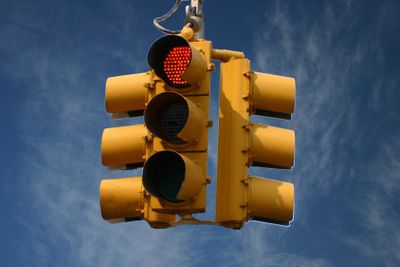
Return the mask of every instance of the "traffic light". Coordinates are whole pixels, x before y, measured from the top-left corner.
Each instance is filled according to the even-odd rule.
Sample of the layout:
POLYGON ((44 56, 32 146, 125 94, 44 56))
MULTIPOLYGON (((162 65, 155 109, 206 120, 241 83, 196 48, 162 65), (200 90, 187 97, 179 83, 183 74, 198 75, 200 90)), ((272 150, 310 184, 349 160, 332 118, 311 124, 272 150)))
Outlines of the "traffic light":
POLYGON ((210 181, 207 175, 208 128, 211 124, 209 118, 209 104, 210 76, 213 66, 210 62, 211 48, 211 42, 200 40, 193 40, 189 42, 183 37, 175 35, 169 35, 161 38, 154 43, 148 52, 148 65, 161 80, 150 93, 150 99, 144 111, 144 118, 145 124, 152 137, 152 150, 143 167, 143 185, 146 191, 152 195, 152 210, 162 213, 175 213, 181 216, 205 211, 206 199, 206 186, 210 181))
POLYGON ((244 58, 236 58, 221 64, 219 134, 216 204, 216 223, 229 228, 240 229, 246 221, 250 219, 288 225, 293 217, 294 195, 294 187, 292 183, 250 176, 247 169, 252 166, 258 166, 290 169, 294 163, 295 136, 292 130, 252 123, 249 117, 254 114, 289 119, 294 110, 295 96, 295 80, 291 78, 256 72, 251 71, 249 61, 244 58))
POLYGON ((169 35, 158 39, 150 48, 147 59, 151 70, 145 73, 127 75, 108 78, 106 85, 106 110, 113 114, 113 118, 124 118, 144 116, 144 124, 115 127, 104 129, 102 137, 102 164, 113 169, 131 169, 143 167, 142 177, 133 177, 117 179, 103 180, 100 186, 100 204, 103 218, 112 221, 127 221, 145 219, 153 228, 164 228, 172 226, 176 223, 176 215, 183 216, 205 211, 206 185, 211 181, 207 176, 207 156, 209 117, 209 99, 210 73, 213 69, 210 63, 211 43, 203 40, 195 40, 187 41, 183 36, 169 35))

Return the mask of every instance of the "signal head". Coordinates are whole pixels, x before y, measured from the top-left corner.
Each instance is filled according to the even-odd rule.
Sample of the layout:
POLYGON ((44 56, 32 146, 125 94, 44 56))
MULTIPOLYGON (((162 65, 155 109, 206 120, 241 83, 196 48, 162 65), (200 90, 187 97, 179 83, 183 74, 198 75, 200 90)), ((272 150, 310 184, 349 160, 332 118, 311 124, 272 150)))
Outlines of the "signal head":
POLYGON ((201 81, 204 77, 206 70, 205 60, 201 53, 190 45, 184 38, 176 35, 168 35, 157 40, 151 47, 148 53, 148 57, 147 58, 148 64, 161 79, 169 86, 179 89, 187 88, 201 81))
POLYGON ((143 182, 146 190, 153 195, 171 202, 177 202, 181 201, 177 196, 181 186, 185 177, 185 165, 183 159, 176 153, 172 151, 161 151, 149 158, 143 170, 143 182))
POLYGON ((193 143, 203 127, 205 127, 204 116, 203 110, 191 101, 179 93, 173 92, 163 92, 154 97, 148 104, 144 113, 144 118, 146 126, 152 133, 171 145, 189 145, 193 143))
POLYGON ((198 165, 188 158, 172 150, 165 150, 153 154, 146 162, 143 168, 143 185, 146 190, 147 191, 154 196, 169 202, 176 203, 189 200, 195 196, 200 191, 201 185, 202 170, 198 165))

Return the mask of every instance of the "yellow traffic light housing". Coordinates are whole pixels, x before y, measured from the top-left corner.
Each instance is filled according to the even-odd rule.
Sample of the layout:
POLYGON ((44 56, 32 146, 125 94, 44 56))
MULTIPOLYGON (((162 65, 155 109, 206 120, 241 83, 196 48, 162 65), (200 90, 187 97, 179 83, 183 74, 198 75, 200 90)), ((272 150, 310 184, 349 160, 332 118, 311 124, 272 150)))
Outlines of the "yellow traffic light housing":
POLYGON ((146 191, 152 195, 152 206, 155 211, 162 213, 175 213, 182 216, 205 211, 206 199, 206 185, 211 181, 207 176, 207 163, 208 129, 211 125, 209 118, 209 107, 210 73, 214 66, 210 63, 211 43, 203 40, 193 40, 189 42, 182 37, 173 35, 160 38, 150 48, 147 62, 159 79, 152 91, 144 112, 144 119, 146 127, 151 134, 152 150, 143 167, 143 184, 146 191))
POLYGON ((294 111, 295 101, 295 79, 288 77, 281 76, 257 72, 252 72, 251 83, 252 86, 251 91, 251 103, 252 112, 256 115, 261 115, 278 118, 289 119, 294 111))
POLYGON ((115 127, 104 129, 102 139, 102 163, 112 169, 131 169, 143 167, 143 177, 102 180, 100 187, 100 201, 103 218, 112 221, 126 221, 144 219, 154 228, 165 228, 177 224, 176 215, 185 216, 205 211, 206 197, 206 185, 211 181, 207 176, 207 162, 208 128, 211 124, 208 118, 209 108, 209 99, 210 73, 213 69, 210 63, 211 43, 203 40, 194 40, 190 42, 179 36, 165 36, 156 41, 149 50, 148 63, 151 68, 149 72, 107 78, 106 86, 106 110, 113 114, 114 119, 143 116, 146 124, 115 127))
MULTIPOLYGON (((129 178, 109 179, 103 180, 100 185, 100 205, 103 218, 111 222, 121 222, 144 219, 154 228, 166 228, 171 226, 175 222, 176 218, 175 214, 160 214, 152 209, 150 195, 145 192, 142 182, 142 177, 127 177, 129 178)), ((133 169, 142 167, 150 150, 149 140, 151 138, 144 124, 105 128, 102 135, 101 145, 102 163, 112 169, 133 169)), ((112 77, 108 78, 106 83, 105 98, 106 110, 113 114, 112 118, 117 119, 130 117, 143 116, 144 110, 149 97, 149 91, 154 85, 154 75, 151 71, 144 73, 134 74, 112 77)))
POLYGON ((112 223, 126 222, 145 219, 153 228, 169 228, 175 221, 175 216, 170 214, 163 214, 153 211, 151 205, 149 195, 148 197, 143 189, 141 177, 127 177, 129 178, 112 179, 102 180, 100 184, 100 204, 102 217, 112 223))
POLYGON ((270 179, 255 177, 250 177, 248 187, 249 191, 248 202, 248 218, 255 220, 268 222, 277 224, 288 225, 293 218, 294 196, 294 184, 270 179))
POLYGON ((139 125, 133 125, 108 128, 104 129, 102 136, 101 146, 102 152, 102 161, 103 165, 111 167, 115 169, 134 169, 143 166, 144 158, 146 151, 146 140, 147 130, 143 124, 139 125))
POLYGON ((143 219, 143 213, 145 198, 141 177, 131 177, 129 178, 102 180, 100 184, 100 205, 103 218, 115 222, 137 220, 143 219))
POLYGON ((103 218, 111 222, 145 220, 154 228, 166 228, 181 224, 210 224, 239 229, 250 219, 288 225, 293 218, 294 200, 294 187, 292 183, 251 176, 247 172, 251 166, 289 169, 294 165, 295 135, 293 130, 253 123, 249 120, 251 115, 258 115, 289 119, 294 111, 295 97, 295 80, 291 78, 251 71, 249 62, 242 52, 227 50, 212 49, 211 42, 204 40, 203 1, 193 1, 186 8, 185 27, 179 32, 169 30, 158 24, 173 14, 180 5, 179 0, 168 14, 153 20, 153 24, 163 32, 169 34, 155 41, 148 51, 147 62, 150 70, 146 72, 107 78, 105 95, 106 109, 116 119, 144 116, 144 124, 123 126, 104 129, 101 142, 102 164, 112 169, 132 169, 143 167, 142 176, 103 180, 100 185, 100 205, 103 218), (212 180, 207 176, 208 144, 208 129, 213 123, 209 120, 210 90, 210 72, 215 69, 210 59, 222 61, 221 72, 216 209, 215 221, 199 221, 191 215, 206 211, 206 186, 212 180), (177 215, 181 218, 178 222, 177 215))
POLYGON ((113 118, 116 119, 120 118, 142 116, 144 111, 145 105, 148 99, 148 91, 149 87, 153 82, 153 76, 149 71, 144 73, 140 73, 118 76, 108 78, 106 82, 105 101, 106 111, 113 114, 113 118))
POLYGON ((248 60, 243 58, 229 60, 221 64, 219 133, 216 209, 216 222, 223 226, 239 230, 247 220, 251 219, 277 223, 287 225, 293 219, 294 193, 294 186, 290 183, 250 176, 247 169, 251 166, 259 166, 281 168, 291 168, 294 163, 295 136, 292 130, 257 124, 250 122, 250 115, 255 114, 267 115, 282 118, 289 118, 294 109, 295 93, 295 84, 294 79, 290 78, 254 72, 250 70, 250 64, 248 60))

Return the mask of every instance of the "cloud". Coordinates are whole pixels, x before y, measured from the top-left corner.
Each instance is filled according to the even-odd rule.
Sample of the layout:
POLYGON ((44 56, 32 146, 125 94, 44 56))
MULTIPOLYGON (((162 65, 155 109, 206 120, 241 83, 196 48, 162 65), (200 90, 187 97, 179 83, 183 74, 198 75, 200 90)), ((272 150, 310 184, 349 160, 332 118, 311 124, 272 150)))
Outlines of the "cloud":
MULTIPOLYGON (((101 219, 98 201, 98 187, 100 179, 109 175, 119 176, 108 172, 100 166, 100 136, 102 128, 112 126, 103 109, 103 97, 104 80, 98 76, 103 75, 102 70, 95 70, 96 61, 88 62, 81 59, 88 56, 78 51, 75 55, 52 54, 51 50, 35 48, 27 51, 18 57, 12 67, 18 69, 27 63, 30 67, 28 71, 16 74, 15 79, 23 80, 22 84, 30 89, 23 102, 24 109, 19 116, 21 135, 27 148, 21 157, 23 178, 18 181, 20 189, 24 194, 23 203, 29 207, 27 214, 30 218, 28 223, 25 216, 19 219, 19 224, 30 232, 21 249, 33 264, 43 266, 52 266, 61 260, 65 266, 109 266, 113 265, 162 266, 201 266, 210 262, 206 252, 217 253, 214 257, 215 261, 246 265, 240 258, 230 259, 235 250, 226 250, 226 246, 237 250, 237 245, 230 245, 228 240, 235 240, 243 251, 247 250, 244 245, 251 241, 246 236, 246 228, 239 239, 232 238, 237 232, 216 228, 191 226, 162 230, 153 230, 144 222, 111 225, 101 219), (220 246, 215 246, 213 242, 219 242, 220 246)), ((261 242, 251 246, 257 251, 259 245, 263 247, 270 244, 261 242)), ((265 262, 260 258, 253 260, 271 266, 272 261, 265 262)), ((283 252, 275 260, 281 260, 284 256, 283 252)), ((302 262, 315 262, 302 258, 302 262)), ((258 257, 265 257, 261 252, 258 257)), ((125 173, 120 175, 133 175, 125 173)))
POLYGON ((246 226, 246 231, 243 233, 236 236, 237 243, 239 244, 238 252, 233 255, 234 263, 227 266, 258 266, 269 267, 280 266, 289 267, 302 266, 325 267, 332 266, 328 261, 322 258, 314 258, 300 255, 296 253, 290 253, 284 241, 286 232, 291 232, 290 228, 283 227, 269 226, 262 225, 262 229, 258 223, 253 223, 246 226))
POLYGON ((255 44, 255 63, 252 67, 257 70, 296 78, 297 88, 296 110, 292 122, 283 122, 263 120, 264 122, 295 129, 296 135, 296 164, 291 174, 296 190, 296 212, 306 215, 305 205, 307 201, 314 198, 316 193, 327 193, 332 184, 339 182, 341 172, 339 163, 344 155, 341 153, 356 134, 356 107, 352 105, 351 83, 355 80, 351 73, 360 68, 360 61, 353 51, 360 49, 358 44, 351 46, 339 38, 347 25, 351 25, 354 18, 348 14, 350 7, 339 14, 328 3, 320 12, 316 18, 307 13, 306 9, 295 4, 296 9, 276 3, 268 11, 265 15, 265 23, 255 44), (292 14, 293 10, 297 10, 300 15, 296 16, 292 14), (341 131, 344 127, 347 131, 341 131))
MULTIPOLYGON (((38 264, 53 265, 56 260, 57 250, 63 250, 62 257, 69 266, 102 266, 135 264, 141 266, 147 265, 147 261, 151 260, 151 265, 158 266, 164 265, 166 261, 173 265, 187 265, 189 260, 187 254, 190 250, 185 240, 191 239, 192 231, 169 230, 165 231, 153 231, 143 221, 125 226, 110 225, 101 219, 98 200, 98 188, 101 177, 111 175, 100 166, 100 135, 102 126, 109 123, 103 110, 103 87, 85 78, 92 68, 56 60, 44 55, 44 59, 34 64, 34 73, 29 74, 39 80, 26 100, 21 122, 22 136, 29 149, 21 159, 24 163, 24 179, 21 187, 25 194, 24 200, 30 207, 31 224, 22 223, 31 233, 27 243, 32 249, 31 253, 42 256, 33 259, 38 264), (92 93, 92 88, 97 85, 99 93, 92 93), (79 91, 84 87, 86 91, 79 91), (156 253, 160 257, 153 257, 156 253)), ((38 55, 32 54, 30 60, 34 60, 38 55)))
MULTIPOLYGON (((326 199, 317 209, 329 209, 336 197, 343 204, 342 211, 331 212, 337 216, 351 212, 354 216, 348 224, 354 227, 348 233, 329 219, 324 231, 329 237, 343 238, 352 242, 355 256, 358 249, 371 261, 388 266, 398 265, 399 235, 398 213, 392 203, 398 203, 398 197, 393 196, 399 193, 398 178, 398 144, 395 130, 389 127, 398 121, 398 112, 394 111, 399 103, 399 99, 393 90, 398 87, 398 79, 391 79, 384 75, 383 69, 389 67, 385 61, 387 42, 391 40, 390 34, 399 25, 398 20, 393 21, 389 5, 381 5, 374 14, 374 19, 354 14, 357 2, 353 2, 318 5, 319 12, 311 14, 309 9, 294 2, 290 7, 276 2, 269 6, 261 32, 257 31, 255 47, 256 53, 253 68, 260 71, 295 77, 297 84, 297 95, 296 110, 292 122, 280 122, 266 119, 254 118, 260 122, 296 129, 296 165, 290 174, 282 172, 269 172, 268 177, 278 179, 289 179, 295 183, 296 199, 296 214, 295 223, 305 227, 318 220, 319 212, 325 214, 322 210, 316 210, 315 203, 316 199, 326 199), (363 188, 356 202, 351 196, 359 188, 363 188), (374 149, 381 147, 381 141, 390 136, 376 156, 374 149), (358 222, 355 227, 352 223, 353 219, 358 222), (366 177, 359 177, 361 171, 366 177), (373 111, 368 109, 368 102, 373 111), (377 68, 380 75, 376 77, 377 68), (353 200, 357 204, 353 208, 353 200), (363 167, 369 171, 363 172, 363 167)), ((258 170, 259 175, 266 176, 267 171, 258 170)), ((326 262, 316 259, 315 263, 327 264, 326 262)), ((284 255, 289 259, 298 255, 284 255)), ((332 248, 335 252, 339 248, 332 248)))
POLYGON ((396 204, 400 201, 398 194, 400 190, 400 186, 398 182, 400 175, 400 148, 399 133, 396 134, 384 141, 381 147, 372 159, 373 163, 368 165, 358 178, 361 180, 360 186, 360 190, 356 193, 357 199, 352 206, 353 211, 357 218, 356 222, 359 228, 359 235, 350 235, 346 241, 352 246, 356 248, 363 256, 368 258, 373 262, 379 263, 384 266, 397 266, 400 262, 400 257, 398 253, 400 249, 400 225, 399 220, 400 214, 396 204))
MULTIPOLYGON (((114 15, 121 15, 121 28, 111 23, 106 27, 102 38, 86 39, 75 35, 68 41, 68 32, 58 31, 46 45, 31 36, 46 29, 39 27, 22 27, 30 36, 22 34, 16 29, 29 24, 30 21, 7 23, 8 34, 18 36, 11 45, 1 44, 1 50, 17 55, 1 68, 11 73, 25 94, 18 119, 20 126, 20 138, 24 141, 25 149, 20 158, 21 176, 15 182, 23 194, 21 206, 29 207, 18 223, 30 233, 20 246, 23 253, 34 266, 53 266, 62 261, 64 266, 137 266, 203 266, 211 262, 229 266, 333 266, 336 259, 295 250, 290 241, 302 233, 296 232, 317 217, 309 207, 322 196, 328 196, 350 176, 354 177, 358 169, 351 168, 348 162, 352 152, 365 144, 365 134, 361 133, 359 119, 362 111, 355 103, 360 100, 353 87, 358 86, 363 74, 360 69, 368 63, 368 54, 382 55, 378 45, 371 45, 370 39, 379 39, 380 35, 362 35, 355 44, 342 36, 356 28, 360 19, 353 15, 354 2, 343 2, 339 11, 329 4, 320 10, 316 18, 307 13, 307 9, 299 6, 289 7, 274 3, 266 8, 265 19, 255 37, 255 59, 253 65, 255 70, 297 77, 297 105, 293 122, 279 122, 256 117, 261 123, 269 123, 295 129, 297 136, 297 155, 295 169, 291 172, 256 170, 263 176, 293 180, 296 187, 296 223, 299 228, 249 223, 241 232, 206 226, 186 226, 165 230, 153 230, 144 222, 110 225, 101 219, 98 201, 98 185, 102 177, 130 175, 140 175, 140 171, 110 173, 100 166, 100 136, 103 128, 137 121, 111 122, 104 111, 104 80, 112 72, 121 74, 119 64, 134 71, 143 71, 142 64, 134 64, 142 55, 132 52, 131 44, 145 47, 140 42, 140 33, 131 35, 136 6, 119 5, 110 12, 114 15), (126 44, 120 49, 105 40, 126 44), (10 48, 16 43, 20 54, 10 48), (111 33, 118 29, 119 40, 111 33)), ((394 136, 381 149, 375 159, 382 159, 378 165, 371 164, 366 180, 378 188, 373 192, 367 185, 357 204, 366 208, 358 211, 357 216, 367 222, 359 225, 360 234, 354 234, 345 240, 354 250, 363 247, 362 253, 370 258, 388 258, 387 266, 394 266, 398 261, 399 236, 398 215, 395 211, 396 194, 399 190, 396 173, 388 170, 399 169, 398 154, 400 144, 394 136), (384 180, 374 181, 377 176, 384 180)), ((380 89, 388 82, 376 80, 372 90, 364 90, 372 108, 382 112, 389 96, 380 89)), ((209 165, 210 172, 215 174, 216 156, 216 138, 210 144, 211 161, 209 165)), ((213 215, 215 188, 215 184, 209 187, 208 214, 213 215)), ((85 35, 95 28, 83 24, 85 35)), ((215 102, 211 109, 215 117, 218 109, 215 102)), ((216 135, 216 126, 208 132, 216 135)), ((394 99, 390 104, 395 109, 397 103, 394 99)), ((38 26, 52 23, 45 20, 38 26)))
MULTIPOLYGON (((355 2, 341 2, 336 5, 326 4, 316 7, 319 11, 311 16, 310 11, 297 3, 290 7, 277 2, 270 7, 265 15, 266 20, 262 30, 258 31, 254 50, 256 51, 253 68, 260 71, 295 77, 297 84, 296 110, 292 122, 281 122, 263 119, 263 123, 270 123, 296 129, 296 164, 293 174, 297 189, 309 198, 313 198, 315 193, 329 192, 329 188, 345 179, 341 169, 350 167, 345 164, 350 148, 361 147, 365 140, 362 131, 365 127, 360 120, 364 113, 362 102, 364 96, 370 97, 372 105, 377 108, 385 109, 386 104, 394 105, 397 101, 383 101, 382 94, 388 96, 387 91, 382 91, 382 79, 374 81, 375 85, 365 88, 362 84, 373 77, 373 67, 369 67, 370 56, 383 54, 384 46, 370 45, 379 41, 382 35, 381 31, 389 21, 383 19, 387 14, 388 7, 381 7, 373 23, 365 25, 370 31, 357 31, 364 18, 354 15, 355 2), (359 94, 357 90, 363 90, 363 94, 359 94)), ((376 56, 374 64, 382 64, 381 58, 376 56)), ((387 86, 389 90, 395 86, 387 86)))
MULTIPOLYGON (((35 42, 19 54, 11 50, 16 56, 6 67, 13 79, 17 81, 26 94, 22 96, 21 111, 18 115, 20 138, 24 141, 25 149, 20 157, 21 175, 15 182, 21 195, 21 206, 28 207, 25 214, 17 218, 18 225, 28 231, 26 239, 20 244, 21 254, 34 265, 43 266, 53 266, 63 262, 62 266, 109 266, 113 265, 164 266, 188 265, 192 260, 191 240, 196 236, 194 229, 175 229, 155 231, 142 221, 124 225, 111 225, 102 220, 99 209, 98 196, 98 188, 101 177, 119 176, 108 172, 100 164, 100 136, 103 128, 113 126, 104 111, 104 84, 106 76, 104 69, 104 60, 108 63, 118 60, 121 53, 117 50, 106 59, 101 58, 103 50, 99 46, 75 47, 75 41, 66 42, 59 46, 65 32, 59 31, 45 47, 40 46, 30 37, 23 34, 17 39, 19 44, 24 43, 28 40, 35 42)), ((123 173, 128 176, 136 172, 123 173)), ((28 20, 21 24, 29 24, 28 20)), ((124 122, 130 123, 136 120, 124 122)))

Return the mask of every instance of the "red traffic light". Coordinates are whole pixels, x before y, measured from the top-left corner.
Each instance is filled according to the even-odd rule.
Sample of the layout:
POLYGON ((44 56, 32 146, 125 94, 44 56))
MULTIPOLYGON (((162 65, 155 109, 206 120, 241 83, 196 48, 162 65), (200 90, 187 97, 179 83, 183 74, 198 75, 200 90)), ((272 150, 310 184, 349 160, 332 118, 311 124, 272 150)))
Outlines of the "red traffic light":
POLYGON ((149 50, 147 59, 148 64, 161 79, 168 85, 175 88, 187 88, 202 81, 205 75, 206 69, 206 62, 203 54, 191 46, 186 39, 176 35, 168 35, 159 39, 153 44, 149 50))
POLYGON ((163 68, 168 80, 171 82, 173 86, 186 86, 190 84, 181 78, 181 76, 186 70, 190 62, 191 55, 191 51, 190 47, 182 46, 178 46, 180 47, 175 47, 170 50, 164 61, 163 68))

